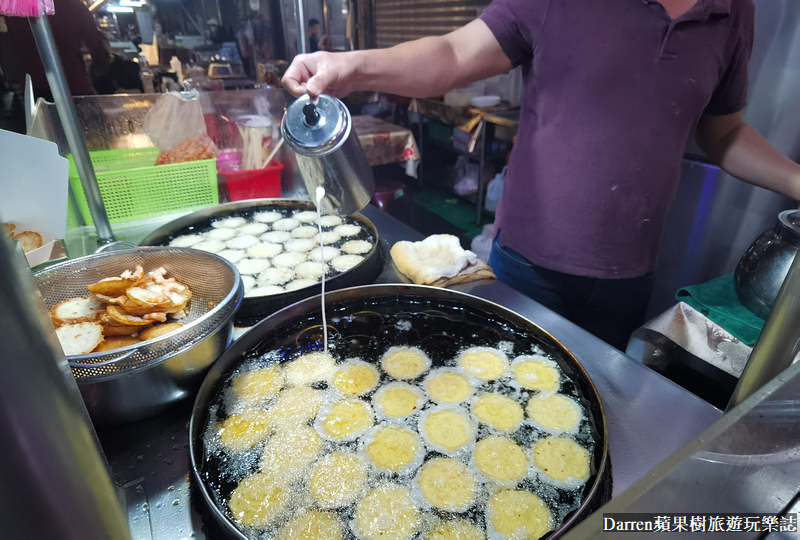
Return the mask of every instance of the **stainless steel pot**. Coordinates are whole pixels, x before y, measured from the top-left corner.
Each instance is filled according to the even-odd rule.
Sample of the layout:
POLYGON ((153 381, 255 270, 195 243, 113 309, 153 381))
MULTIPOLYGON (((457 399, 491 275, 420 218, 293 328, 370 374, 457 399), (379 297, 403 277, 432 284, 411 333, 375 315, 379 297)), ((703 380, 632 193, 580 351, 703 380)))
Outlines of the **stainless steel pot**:
POLYGON ((347 215, 360 211, 367 205, 372 197, 375 187, 373 172, 367 161, 352 125, 352 118, 346 106, 340 100, 323 94, 314 102, 306 95, 294 101, 287 109, 282 121, 281 127, 283 139, 295 153, 302 178, 308 192, 313 198, 317 187, 324 187, 326 194, 321 203, 323 212, 347 215))
POLYGON ((193 295, 181 329, 142 343, 108 351, 66 357, 93 421, 101 425, 128 423, 155 415, 177 402, 192 395, 197 389, 211 364, 223 353, 230 341, 233 328, 233 317, 241 302, 244 288, 236 267, 225 259, 202 251, 184 248, 150 247, 97 254, 64 262, 36 273, 34 277, 47 309, 66 299, 89 295, 85 286, 141 264, 147 270, 162 267, 189 287, 193 295))
MULTIPOLYGON (((247 217, 255 211, 292 209, 315 210, 314 205, 309 201, 285 199, 257 199, 226 203, 196 211, 168 223, 147 236, 140 244, 144 246, 165 246, 176 236, 200 232, 210 227, 210 222, 224 217, 237 216, 247 217)), ((380 244, 378 230, 370 220, 361 214, 350 215, 370 236, 374 246, 361 263, 349 270, 335 275, 326 279, 326 289, 330 291, 373 282, 383 269, 385 250, 380 244)), ((308 287, 275 295, 243 298, 241 305, 236 314, 235 325, 240 326, 252 326, 265 317, 287 306, 312 295, 319 294, 321 289, 320 282, 308 287)), ((339 247, 340 243, 333 243, 333 247, 339 247)))
POLYGON ((738 264, 734 273, 736 293, 740 301, 752 312, 763 319, 767 319, 780 289, 800 246, 800 210, 788 210, 779 214, 778 224, 763 233, 748 249, 738 264))

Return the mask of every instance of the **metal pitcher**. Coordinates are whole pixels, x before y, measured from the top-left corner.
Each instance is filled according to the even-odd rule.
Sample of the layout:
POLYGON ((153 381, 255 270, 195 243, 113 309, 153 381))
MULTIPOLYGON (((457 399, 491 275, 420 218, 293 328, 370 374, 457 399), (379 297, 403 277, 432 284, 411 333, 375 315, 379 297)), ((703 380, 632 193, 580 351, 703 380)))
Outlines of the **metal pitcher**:
POLYGON ((734 273, 736 290, 739 300, 751 311, 763 319, 767 319, 792 263, 800 247, 800 210, 787 210, 779 214, 778 224, 761 234, 746 252, 738 264, 734 273))
POLYGON ((352 118, 346 106, 339 100, 331 96, 321 95, 314 101, 306 94, 294 101, 286 110, 281 125, 283 139, 295 153, 301 176, 309 194, 314 194, 317 187, 324 187, 326 194, 321 203, 322 212, 348 215, 362 210, 371 200, 375 187, 373 172, 367 161, 352 125, 352 118))

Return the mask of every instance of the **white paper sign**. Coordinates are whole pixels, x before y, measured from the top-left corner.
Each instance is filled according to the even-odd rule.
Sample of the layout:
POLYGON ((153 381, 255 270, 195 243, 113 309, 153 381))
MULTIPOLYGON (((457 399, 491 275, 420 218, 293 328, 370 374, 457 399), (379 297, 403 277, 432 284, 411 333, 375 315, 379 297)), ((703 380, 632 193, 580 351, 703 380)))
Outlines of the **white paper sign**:
POLYGON ((0 221, 15 223, 18 233, 27 230, 39 233, 44 241, 41 247, 26 254, 29 264, 35 266, 49 259, 54 241, 65 237, 68 190, 68 161, 59 155, 58 146, 54 143, 0 129, 0 221))

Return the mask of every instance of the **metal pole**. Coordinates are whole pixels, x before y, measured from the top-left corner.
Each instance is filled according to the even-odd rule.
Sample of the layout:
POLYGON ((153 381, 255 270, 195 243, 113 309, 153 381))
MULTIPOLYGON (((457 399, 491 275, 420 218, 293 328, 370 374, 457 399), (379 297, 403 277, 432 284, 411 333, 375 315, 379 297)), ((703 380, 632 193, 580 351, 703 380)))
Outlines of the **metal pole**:
POLYGON ((476 225, 480 225, 482 220, 482 214, 484 201, 485 189, 484 171, 485 163, 486 144, 487 134, 487 122, 481 119, 479 127, 481 140, 480 149, 480 159, 477 198, 476 225))
POLYGON ((107 215, 83 135, 71 94, 69 90, 50 26, 46 14, 36 18, 29 19, 34 37, 43 63, 46 75, 64 131, 78 171, 98 236, 99 244, 106 244, 115 240, 107 215))
POLYGON ((800 342, 800 256, 796 256, 779 292, 769 317, 755 345, 726 410, 730 410, 758 390, 765 384, 781 373, 791 365, 797 353, 800 342))
MULTIPOLYGON (((325 27, 325 34, 329 36, 329 39, 333 40, 332 39, 332 34, 330 26, 330 9, 328 0, 323 0, 323 19, 325 27)), ((332 42, 330 44, 332 48, 332 46, 332 42)))
POLYGON ((308 52, 308 48, 306 32, 306 23, 304 9, 304 0, 297 0, 296 7, 299 29, 299 49, 301 54, 305 54, 308 52))
POLYGON ((85 540, 89 539, 130 540, 127 517, 122 510, 77 385, 58 342, 44 305, 36 296, 33 280, 21 251, 14 252, 9 242, 0 237, 0 363, 0 471, 3 486, 0 490, 0 539, 34 539, 85 540))

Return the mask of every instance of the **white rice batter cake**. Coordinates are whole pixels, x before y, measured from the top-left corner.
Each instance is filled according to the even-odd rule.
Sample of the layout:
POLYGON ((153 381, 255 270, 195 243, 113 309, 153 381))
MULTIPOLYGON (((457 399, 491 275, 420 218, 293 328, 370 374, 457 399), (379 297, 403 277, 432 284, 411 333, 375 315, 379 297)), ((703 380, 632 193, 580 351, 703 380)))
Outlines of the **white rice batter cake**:
POLYGON ((320 282, 313 279, 297 279, 285 285, 286 291, 294 291, 315 285, 320 282))
POLYGON ((289 268, 269 268, 258 275, 258 281, 270 285, 284 285, 294 279, 295 275, 293 269, 289 268))
POLYGON ((334 228, 334 232, 338 233, 342 237, 351 237, 356 236, 361 233, 362 227, 358 225, 345 223, 334 228))
POLYGON ((341 217, 332 215, 323 215, 320 220, 322 227, 328 227, 326 228, 335 227, 341 225, 343 221, 341 217))
POLYGON ((208 239, 213 240, 227 241, 233 238, 237 235, 237 229, 232 228, 220 227, 222 228, 213 229, 205 233, 205 237, 208 239))
POLYGON ((170 241, 169 245, 175 247, 191 247, 203 241, 204 240, 204 236, 200 234, 194 234, 190 235, 185 235, 179 236, 175 238, 170 241))
POLYGON ((275 285, 270 285, 258 284, 246 292, 244 296, 248 297, 271 296, 273 295, 285 293, 285 288, 275 285))
POLYGON ((269 227, 267 224, 255 222, 244 225, 238 228, 238 233, 244 235, 248 235, 257 236, 262 234, 268 231, 269 227))
POLYGON ((290 231, 281 231, 277 230, 267 232, 261 235, 260 239, 264 242, 281 244, 292 238, 290 231))
POLYGON ((364 240, 349 240, 342 245, 341 249, 344 253, 353 254, 364 254, 368 253, 372 250, 373 246, 371 242, 364 240))
POLYGON ((287 251, 308 252, 317 247, 316 241, 310 238, 293 238, 286 241, 284 245, 287 251))
POLYGON ((357 255, 340 255, 330 260, 331 267, 340 272, 346 272, 359 265, 364 259, 364 257, 357 255))
POLYGON ((226 246, 230 249, 237 249, 244 250, 253 246, 259 243, 259 239, 255 236, 249 235, 240 235, 226 241, 226 246))
POLYGON ((318 233, 318 228, 309 225, 297 227, 290 232, 294 238, 298 238, 313 239, 318 233))
POLYGON ((241 259, 236 265, 242 275, 243 274, 252 275, 259 274, 270 267, 269 261, 265 259, 241 259))
POLYGON ((246 219, 241 217, 230 217, 228 218, 224 218, 220 220, 216 221, 212 223, 212 227, 217 228, 236 228, 246 224, 246 219))
POLYGON ((301 225, 298 220, 290 218, 285 218, 274 222, 272 225, 272 228, 277 231, 290 231, 301 225))
POLYGON ((269 224, 279 220, 283 217, 281 213, 276 211, 267 211, 263 212, 258 212, 253 215, 253 218, 256 222, 269 224))
POLYGON ((225 245, 222 241, 214 240, 206 240, 193 245, 192 248, 213 253, 217 253, 225 249, 225 245))
POLYGON ((249 256, 254 258, 269 259, 276 256, 282 252, 284 248, 281 244, 276 243, 260 242, 248 248, 247 252, 249 256))
POLYGON ((309 261, 298 264, 295 268, 295 274, 298 278, 317 279, 321 278, 322 275, 328 273, 330 269, 327 264, 320 262, 312 261, 309 261))
POLYGON ((308 256, 304 253, 296 252, 284 252, 272 258, 271 262, 274 267, 281 268, 294 268, 301 263, 305 262, 308 256))
POLYGON ((245 258, 246 254, 243 250, 231 249, 224 249, 216 254, 235 264, 245 258))

